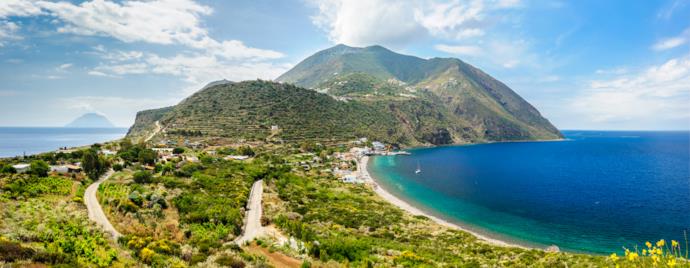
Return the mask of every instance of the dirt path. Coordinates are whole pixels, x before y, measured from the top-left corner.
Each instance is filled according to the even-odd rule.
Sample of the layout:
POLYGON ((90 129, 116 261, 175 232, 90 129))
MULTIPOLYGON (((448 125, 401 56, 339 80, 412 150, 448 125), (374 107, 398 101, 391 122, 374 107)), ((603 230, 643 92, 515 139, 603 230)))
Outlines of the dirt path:
POLYGON ((112 168, 99 178, 99 180, 89 185, 85 191, 84 196, 84 202, 87 208, 88 212, 89 219, 95 222, 100 226, 107 232, 111 234, 116 241, 121 235, 112 225, 107 218, 100 205, 96 196, 97 191, 101 183, 107 179, 113 174, 112 168))
POLYGON ((272 252, 265 248, 259 246, 254 243, 247 247, 248 251, 266 256, 267 259, 272 266, 279 268, 296 268, 301 267, 302 261, 286 255, 276 251, 272 252))
POLYGON ((235 241, 238 245, 242 245, 246 242, 251 241, 256 237, 260 236, 264 232, 260 222, 262 214, 262 204, 263 184, 263 180, 257 180, 252 186, 246 212, 245 219, 245 223, 242 235, 238 237, 235 241))
POLYGON ((155 121, 155 129, 152 134, 151 134, 143 141, 146 142, 147 142, 151 140, 154 136, 160 132, 162 128, 159 122, 160 121, 155 121))

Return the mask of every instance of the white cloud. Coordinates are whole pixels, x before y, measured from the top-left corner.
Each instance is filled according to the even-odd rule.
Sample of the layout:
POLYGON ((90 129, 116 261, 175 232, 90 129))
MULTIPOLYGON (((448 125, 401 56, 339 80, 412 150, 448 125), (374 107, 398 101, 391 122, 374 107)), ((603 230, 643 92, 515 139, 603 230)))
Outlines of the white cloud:
POLYGON ((91 70, 90 72, 89 70, 87 74, 93 76, 110 77, 115 77, 110 75, 109 75, 105 73, 99 71, 91 70))
POLYGON ((217 40, 209 36, 208 30, 202 26, 201 17, 213 13, 211 8, 191 0, 157 0, 145 1, 129 0, 117 2, 106 0, 92 0, 76 4, 68 2, 35 1, 23 0, 2 0, 7 2, 0 3, 0 18, 11 16, 22 16, 45 15, 54 17, 59 25, 58 32, 82 35, 90 35, 109 36, 127 43, 138 42, 166 45, 179 45, 198 50, 210 54, 231 59, 275 59, 283 57, 282 53, 271 50, 249 47, 238 40, 217 40))
POLYGON ((659 50, 657 51, 670 49, 684 44, 687 42, 686 38, 682 37, 672 37, 674 38, 670 38, 662 40, 656 43, 653 47, 654 50, 659 50))
POLYGON ((690 28, 688 28, 682 32, 679 36, 663 39, 654 44, 652 47, 653 50, 660 51, 671 49, 685 44, 689 42, 690 40, 690 28))
POLYGON ((262 61, 246 61, 228 60, 227 58, 197 53, 180 54, 169 57, 162 56, 152 53, 145 53, 134 51, 119 51, 111 52, 100 46, 98 50, 102 57, 108 61, 89 71, 89 75, 107 77, 120 77, 126 75, 137 75, 148 74, 169 75, 182 78, 188 84, 183 91, 187 94, 199 89, 204 85, 210 82, 222 79, 236 81, 260 78, 265 79, 273 79, 287 70, 292 66, 262 61))
POLYGON ((475 35, 482 35, 481 22, 484 16, 484 1, 476 0, 462 2, 456 0, 448 2, 431 2, 415 10, 415 20, 417 21, 433 35, 438 36, 443 36, 447 37, 451 36, 463 37, 467 35, 462 33, 474 33, 475 35))
POLYGON ((461 55, 477 56, 481 55, 483 51, 480 47, 476 46, 470 46, 458 45, 456 46, 440 44, 439 45, 435 45, 434 48, 440 51, 452 54, 461 55))
POLYGON ((4 46, 4 41, 2 40, 15 40, 19 38, 19 37, 14 34, 18 31, 19 27, 16 23, 8 21, 0 21, 0 47, 4 46))
POLYGON ((616 67, 618 68, 608 69, 599 69, 595 71, 596 74, 603 75, 608 75, 612 74, 616 75, 620 75, 628 73, 628 68, 624 67, 616 67))
POLYGON ((59 71, 65 71, 73 66, 73 64, 71 63, 64 63, 66 64, 62 64, 56 68, 59 71))
POLYGON ((318 8, 318 14, 312 17, 312 22, 328 33, 329 38, 332 42, 358 46, 363 46, 379 44, 397 46, 408 42, 424 33, 424 29, 414 20, 414 1, 376 0, 330 0, 322 1, 313 0, 308 1, 318 8))
POLYGON ((630 74, 618 75, 609 79, 591 81, 589 87, 572 100, 570 107, 575 114, 583 116, 594 123, 623 124, 629 124, 638 126, 646 124, 650 126, 662 122, 685 122, 684 128, 690 127, 690 106, 687 105, 690 101, 690 55, 679 58, 674 58, 660 65, 650 66, 646 70, 630 74))
MULTIPOLYGON (((288 66, 270 61, 284 57, 282 52, 248 46, 239 40, 218 40, 210 36, 208 30, 203 26, 202 18, 213 13, 212 8, 192 0, 125 0, 121 1, 105 0, 88 0, 77 4, 65 1, 23 0, 4 0, 0 5, 0 19, 6 16, 28 16, 41 15, 51 17, 58 32, 78 35, 111 37, 126 43, 140 42, 168 46, 180 46, 187 50, 172 56, 160 56, 155 53, 143 51, 111 51, 102 45, 96 45, 90 53, 99 56, 103 61, 96 67, 88 71, 88 75, 117 78, 126 75, 161 74, 177 76, 196 86, 223 78, 234 80, 253 79, 257 78, 272 79, 287 70, 288 66)), ((0 42, 5 34, 18 28, 15 23, 0 24, 0 42)), ((59 66, 57 71, 66 71, 71 65, 59 66)), ((48 79, 60 77, 49 75, 48 79)))
POLYGON ((37 15, 41 13, 41 9, 35 5, 34 6, 34 1, 24 0, 4 0, 0 2, 0 18, 4 18, 14 16, 26 16, 37 15))
POLYGON ((102 0, 86 1, 78 5, 65 2, 51 2, 41 1, 36 4, 65 23, 57 31, 82 35, 101 35, 110 36, 127 43, 136 42, 142 42, 167 45, 180 45, 204 51, 211 54, 232 59, 249 59, 253 58, 272 59, 283 57, 282 53, 274 51, 255 48, 245 46, 241 41, 233 40, 218 41, 210 37, 207 30, 201 24, 201 16, 212 14, 212 8, 197 3, 191 0, 126 1, 119 3, 102 0))

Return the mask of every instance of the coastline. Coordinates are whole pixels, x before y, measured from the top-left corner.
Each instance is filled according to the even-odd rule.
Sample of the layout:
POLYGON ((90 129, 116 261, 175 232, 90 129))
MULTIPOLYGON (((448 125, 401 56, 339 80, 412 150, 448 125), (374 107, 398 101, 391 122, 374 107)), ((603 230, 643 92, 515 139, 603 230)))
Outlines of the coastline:
POLYGON ((543 249, 530 247, 492 238, 462 226, 442 219, 422 210, 399 198, 389 192, 379 185, 369 173, 368 168, 369 156, 364 156, 357 160, 357 168, 360 176, 366 183, 371 185, 373 189, 381 198, 403 210, 413 215, 419 215, 424 216, 443 226, 463 231, 468 233, 476 237, 480 240, 492 245, 507 247, 515 247, 525 249, 537 249, 541 250, 543 249))

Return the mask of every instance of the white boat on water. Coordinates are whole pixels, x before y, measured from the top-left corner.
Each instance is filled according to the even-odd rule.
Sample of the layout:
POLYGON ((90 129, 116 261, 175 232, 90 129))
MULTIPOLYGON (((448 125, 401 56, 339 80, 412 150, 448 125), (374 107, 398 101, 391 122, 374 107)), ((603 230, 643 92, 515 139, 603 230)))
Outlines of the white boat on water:
POLYGON ((417 164, 417 169, 415 170, 415 174, 417 174, 421 173, 421 169, 419 164, 419 160, 417 164))

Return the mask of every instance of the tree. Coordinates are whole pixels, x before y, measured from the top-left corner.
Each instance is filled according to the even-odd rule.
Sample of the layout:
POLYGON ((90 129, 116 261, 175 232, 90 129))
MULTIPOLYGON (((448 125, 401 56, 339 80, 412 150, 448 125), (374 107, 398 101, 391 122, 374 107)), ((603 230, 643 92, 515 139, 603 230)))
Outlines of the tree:
POLYGON ((184 153, 185 149, 180 147, 177 147, 173 149, 172 153, 175 154, 180 154, 184 153))
POLYGON ((175 169, 175 168, 172 163, 167 163, 164 165, 163 166, 161 171, 162 175, 164 175, 171 174, 175 169))
POLYGON ((13 174, 17 172, 15 168, 12 165, 8 164, 2 164, 4 165, 0 166, 0 173, 4 173, 13 174))
POLYGON ((140 151, 138 155, 138 159, 141 164, 145 164, 152 165, 154 164, 157 158, 157 153, 154 151, 150 149, 144 149, 140 151))
POLYGON ((105 173, 109 166, 109 162, 103 157, 99 156, 95 148, 91 148, 84 151, 82 158, 82 167, 84 171, 91 179, 95 180, 99 177, 104 173, 105 173))
POLYGON ((36 160, 30 163, 30 171, 31 173, 40 177, 47 177, 50 170, 50 167, 45 161, 41 160, 36 160))
POLYGON ((136 171, 133 176, 133 180, 137 183, 143 184, 148 183, 150 183, 152 180, 152 175, 150 172, 146 171, 136 171))

